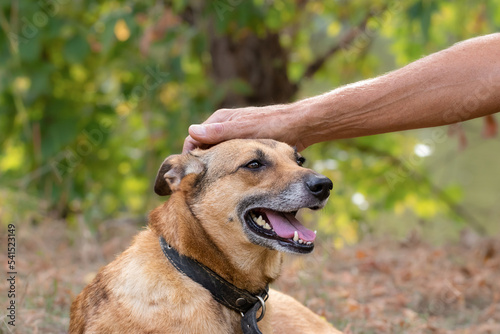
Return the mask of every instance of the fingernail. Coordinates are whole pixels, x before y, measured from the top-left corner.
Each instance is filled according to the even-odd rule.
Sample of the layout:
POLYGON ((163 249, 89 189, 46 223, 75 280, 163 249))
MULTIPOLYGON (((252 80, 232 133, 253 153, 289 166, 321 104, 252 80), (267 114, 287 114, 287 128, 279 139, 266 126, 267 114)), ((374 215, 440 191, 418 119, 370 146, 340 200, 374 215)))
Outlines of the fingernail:
POLYGON ((189 128, 189 132, 195 135, 200 136, 205 136, 206 134, 206 130, 205 126, 194 124, 196 125, 191 125, 189 128))

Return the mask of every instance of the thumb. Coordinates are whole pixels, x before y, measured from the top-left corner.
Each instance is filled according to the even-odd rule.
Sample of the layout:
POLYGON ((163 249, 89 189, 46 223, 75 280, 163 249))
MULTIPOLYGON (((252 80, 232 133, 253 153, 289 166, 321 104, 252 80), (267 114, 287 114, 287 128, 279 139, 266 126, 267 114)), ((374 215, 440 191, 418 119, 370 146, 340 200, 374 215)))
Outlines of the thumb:
POLYGON ((212 123, 208 124, 195 124, 190 126, 188 131, 192 138, 204 144, 216 144, 225 140, 225 135, 227 135, 225 127, 222 123, 212 123))

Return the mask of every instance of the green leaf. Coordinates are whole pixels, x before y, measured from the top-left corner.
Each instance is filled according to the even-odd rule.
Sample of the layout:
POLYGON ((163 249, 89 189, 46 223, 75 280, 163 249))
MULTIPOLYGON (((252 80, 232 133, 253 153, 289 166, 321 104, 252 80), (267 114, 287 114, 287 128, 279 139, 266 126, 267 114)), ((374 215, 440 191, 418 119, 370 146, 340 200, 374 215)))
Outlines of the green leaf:
POLYGON ((36 32, 32 38, 24 37, 21 35, 22 40, 19 43, 19 55, 21 60, 28 63, 34 63, 39 59, 41 52, 42 47, 41 42, 41 37, 39 36, 39 32, 36 32))
POLYGON ((90 51, 89 45, 87 41, 83 36, 79 35, 75 35, 75 36, 68 40, 65 44, 63 50, 63 54, 66 60, 70 63, 81 63, 86 58, 90 51))

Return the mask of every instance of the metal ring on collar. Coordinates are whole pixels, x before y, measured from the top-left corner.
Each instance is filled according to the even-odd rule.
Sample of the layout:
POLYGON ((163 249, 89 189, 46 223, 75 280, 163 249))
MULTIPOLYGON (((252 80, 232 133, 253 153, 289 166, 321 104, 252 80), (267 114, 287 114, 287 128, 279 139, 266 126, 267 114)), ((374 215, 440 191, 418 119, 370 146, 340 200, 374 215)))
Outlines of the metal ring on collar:
POLYGON ((261 304, 262 310, 261 314, 257 319, 256 321, 259 322, 264 316, 266 311, 266 307, 265 302, 263 298, 259 296, 256 296, 261 304))

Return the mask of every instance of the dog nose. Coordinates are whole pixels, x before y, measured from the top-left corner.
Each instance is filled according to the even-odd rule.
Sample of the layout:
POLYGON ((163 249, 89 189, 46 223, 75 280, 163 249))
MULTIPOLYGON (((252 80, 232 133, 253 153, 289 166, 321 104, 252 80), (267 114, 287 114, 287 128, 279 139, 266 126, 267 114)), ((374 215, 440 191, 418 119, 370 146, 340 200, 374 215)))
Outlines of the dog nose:
POLYGON ((321 201, 329 197, 330 191, 333 187, 332 181, 327 177, 314 175, 309 175, 305 182, 307 186, 309 191, 317 198, 321 201))

